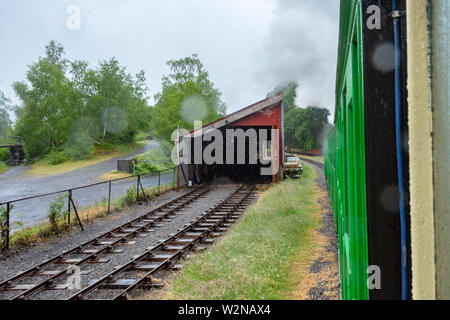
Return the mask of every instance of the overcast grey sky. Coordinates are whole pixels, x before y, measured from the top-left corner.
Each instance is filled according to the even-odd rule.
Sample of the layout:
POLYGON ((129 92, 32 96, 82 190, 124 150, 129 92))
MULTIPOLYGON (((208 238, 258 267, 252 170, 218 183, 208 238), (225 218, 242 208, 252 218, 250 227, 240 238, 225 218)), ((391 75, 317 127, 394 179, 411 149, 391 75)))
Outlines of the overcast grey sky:
POLYGON ((133 74, 144 68, 147 75, 151 95, 159 92, 162 75, 169 72, 165 61, 184 57, 197 53, 208 71, 211 79, 223 93, 223 99, 228 107, 227 112, 231 112, 264 98, 267 92, 281 82, 296 80, 300 83, 298 104, 303 107, 312 104, 319 105, 334 109, 334 90, 338 34, 339 0, 333 0, 69 0, 0 0, 0 88, 12 101, 17 101, 11 86, 12 82, 25 79, 26 67, 43 55, 45 46, 52 38, 63 43, 68 60, 83 59, 95 66, 99 60, 114 56, 133 74), (66 25, 69 15, 66 11, 70 5, 77 5, 81 11, 80 29, 69 29, 66 25))

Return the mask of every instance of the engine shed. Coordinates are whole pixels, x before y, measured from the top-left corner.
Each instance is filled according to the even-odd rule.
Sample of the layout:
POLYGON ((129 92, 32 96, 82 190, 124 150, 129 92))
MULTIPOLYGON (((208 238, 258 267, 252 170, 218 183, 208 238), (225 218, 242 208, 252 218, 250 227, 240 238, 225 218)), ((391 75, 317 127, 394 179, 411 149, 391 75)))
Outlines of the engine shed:
POLYGON ((284 155, 284 132, 283 95, 279 94, 260 101, 206 125, 196 124, 194 130, 190 132, 183 131, 180 127, 175 141, 178 159, 177 182, 178 187, 192 184, 205 183, 225 184, 234 183, 275 183, 283 179, 284 155))

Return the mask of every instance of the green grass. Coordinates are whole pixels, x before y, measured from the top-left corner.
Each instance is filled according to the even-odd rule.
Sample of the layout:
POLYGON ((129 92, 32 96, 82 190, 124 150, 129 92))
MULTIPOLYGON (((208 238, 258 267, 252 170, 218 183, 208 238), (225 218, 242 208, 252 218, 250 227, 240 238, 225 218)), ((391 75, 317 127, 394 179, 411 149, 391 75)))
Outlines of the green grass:
POLYGON ((159 147, 146 153, 140 155, 135 159, 137 160, 136 167, 136 174, 161 171, 167 169, 172 168, 176 165, 171 161, 171 152, 173 147, 172 144, 162 141, 159 147))
POLYGON ((0 162, 0 174, 1 174, 6 171, 6 170, 10 167, 1 161, 0 162))
POLYGON ((225 237, 221 239, 209 250, 196 256, 191 260, 186 261, 186 266, 174 279, 170 290, 167 294, 167 299, 217 299, 221 300, 252 299, 260 300, 289 299, 288 294, 293 288, 291 269, 297 253, 304 247, 312 246, 310 234, 311 230, 317 226, 317 210, 315 181, 316 173, 310 166, 306 166, 301 180, 283 182, 275 186, 265 193, 262 198, 225 237))
POLYGON ((148 136, 152 134, 151 133, 145 132, 140 132, 136 134, 134 138, 135 141, 138 142, 143 140, 147 140, 148 136))
POLYGON ((10 240, 10 246, 13 247, 20 246, 24 246, 44 240, 49 238, 52 236, 57 235, 64 232, 68 229, 68 225, 62 221, 58 221, 58 231, 53 230, 52 225, 48 222, 39 224, 35 226, 25 228, 21 230, 15 232, 11 235, 10 240))
POLYGON ((9 148, 0 148, 0 160, 1 162, 5 162, 9 160, 9 148))
POLYGON ((131 143, 122 145, 106 146, 98 147, 94 153, 93 157, 89 159, 76 161, 67 161, 53 165, 44 159, 40 160, 33 164, 27 174, 35 176, 49 176, 69 172, 78 169, 93 165, 100 162, 135 152, 144 146, 146 142, 140 142, 136 143, 131 143))

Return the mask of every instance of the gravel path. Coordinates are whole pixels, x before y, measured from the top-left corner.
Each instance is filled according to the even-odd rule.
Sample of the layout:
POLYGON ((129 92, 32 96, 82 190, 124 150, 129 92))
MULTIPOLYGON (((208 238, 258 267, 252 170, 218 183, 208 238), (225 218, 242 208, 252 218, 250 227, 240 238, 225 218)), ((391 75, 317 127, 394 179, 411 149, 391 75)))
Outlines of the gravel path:
MULTIPOLYGON (((127 214, 114 214, 105 219, 87 226, 84 232, 78 230, 66 236, 25 249, 12 251, 0 257, 0 280, 3 280, 42 261, 68 249, 76 246, 147 212, 156 207, 177 197, 187 191, 183 190, 164 194, 150 205, 137 206, 127 214)), ((126 244, 115 247, 125 249, 122 253, 106 256, 111 259, 108 263, 86 264, 81 267, 81 271, 90 271, 89 275, 81 275, 81 285, 85 286, 91 281, 99 278, 110 272, 116 267, 125 263, 133 256, 143 253, 145 249, 156 244, 160 240, 167 238, 169 234, 173 233, 205 212, 223 199, 236 189, 236 184, 226 186, 215 186, 207 195, 196 200, 188 207, 180 212, 171 222, 165 222, 163 227, 157 228, 145 238, 138 237, 132 240, 137 242, 133 245, 126 244)), ((69 297, 75 291, 65 290, 49 290, 40 292, 30 297, 34 299, 63 299, 69 297)), ((61 284, 65 283, 65 277, 61 277, 56 283, 61 284)), ((0 295, 2 299, 9 298, 11 294, 6 295, 0 295)), ((31 280, 22 282, 28 284, 31 280)))
MULTIPOLYGON (((53 176, 34 177, 25 175, 26 167, 14 167, 6 173, 0 176, 0 202, 68 189, 99 182, 102 174, 112 171, 117 167, 117 160, 131 158, 137 155, 157 148, 160 144, 156 141, 151 141, 135 153, 107 160, 90 166, 65 173, 53 176)), ((36 225, 43 222, 47 222, 47 216, 50 204, 60 196, 64 196, 65 193, 52 195, 21 201, 13 204, 10 217, 12 233, 18 228, 19 229, 36 225)), ((89 207, 101 202, 103 199, 107 199, 109 194, 109 185, 106 183, 73 191, 73 199, 78 209, 89 207)), ((111 188, 111 195, 112 199, 117 199, 125 195, 127 190, 136 185, 136 178, 127 179, 113 182, 111 188)), ((141 178, 141 182, 144 188, 154 187, 158 185, 158 176, 147 176, 141 178)), ((171 183, 174 177, 173 172, 169 172, 161 175, 160 184, 171 183)))
POLYGON ((321 207, 322 215, 322 227, 317 231, 326 238, 326 246, 321 255, 309 266, 308 271, 312 274, 317 274, 317 278, 318 280, 308 293, 309 298, 313 300, 335 300, 340 299, 339 266, 338 255, 338 241, 335 228, 334 218, 330 201, 329 194, 328 184, 326 180, 322 169, 312 164, 311 166, 316 170, 318 176, 316 182, 320 190, 319 203, 321 207))
POLYGON ((151 141, 135 153, 103 161, 93 165, 57 175, 38 177, 26 174, 29 169, 29 166, 21 166, 13 167, 0 176, 0 202, 27 197, 39 194, 43 194, 76 187, 97 182, 101 175, 117 168, 117 160, 133 158, 137 155, 153 150, 159 146, 158 141, 151 141))

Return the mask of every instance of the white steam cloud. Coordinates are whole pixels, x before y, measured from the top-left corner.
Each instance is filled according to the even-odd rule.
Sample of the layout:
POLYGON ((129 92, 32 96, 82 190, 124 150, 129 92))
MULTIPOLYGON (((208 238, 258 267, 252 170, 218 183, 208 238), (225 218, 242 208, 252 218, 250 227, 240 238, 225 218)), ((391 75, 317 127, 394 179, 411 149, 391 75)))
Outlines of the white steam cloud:
POLYGON ((297 104, 302 107, 317 105, 329 108, 332 114, 334 110, 334 95, 338 41, 339 1, 333 0, 277 0, 277 6, 273 13, 273 17, 266 37, 262 55, 264 64, 257 72, 258 79, 269 88, 288 81, 298 81, 299 85, 297 104))

